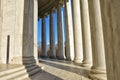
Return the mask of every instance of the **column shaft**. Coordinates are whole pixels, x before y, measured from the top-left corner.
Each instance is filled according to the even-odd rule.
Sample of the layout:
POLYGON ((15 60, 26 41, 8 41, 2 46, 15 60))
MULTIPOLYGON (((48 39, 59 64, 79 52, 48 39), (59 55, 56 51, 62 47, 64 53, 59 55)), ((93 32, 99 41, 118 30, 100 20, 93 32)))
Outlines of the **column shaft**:
POLYGON ((91 42, 91 38, 90 25, 89 14, 88 1, 89 0, 81 0, 82 10, 81 8, 82 14, 82 23, 83 37, 83 61, 82 66, 91 66, 92 64, 92 51, 91 42))
POLYGON ((47 46, 46 41, 46 20, 45 15, 42 19, 42 57, 48 58, 46 57, 48 57, 47 53, 46 44, 47 46))
POLYGON ((34 57, 37 61, 38 57, 38 38, 37 40, 38 34, 38 0, 34 0, 34 57))
POLYGON ((93 65, 90 75, 91 78, 94 79, 106 80, 106 70, 105 57, 104 42, 103 35, 102 20, 101 13, 100 4, 100 0, 93 0, 93 7, 94 11, 93 9, 94 15, 94 22, 95 20, 94 24, 96 25, 92 26, 93 31, 92 29, 93 32, 92 33, 93 38, 92 36, 92 41, 93 45, 92 43, 93 47, 93 65))
POLYGON ((83 53, 82 40, 82 34, 81 21, 80 7, 80 0, 74 0, 72 1, 73 3, 73 12, 74 26, 74 39, 75 51, 75 55, 74 62, 79 63, 81 63, 83 58, 83 53))
POLYGON ((70 0, 68 1, 69 0, 65 0, 65 11, 66 25, 66 59, 69 60, 73 60, 74 58, 74 41, 73 38, 74 40, 73 35, 73 27, 72 18, 72 14, 71 9, 70 0))
POLYGON ((55 39, 54 26, 54 15, 53 11, 51 11, 50 16, 50 58, 56 58, 56 52, 55 43, 55 39))
POLYGON ((57 13, 58 17, 57 19, 58 19, 57 23, 58 25, 58 58, 61 59, 65 59, 65 55, 64 42, 64 30, 62 20, 62 9, 60 4, 59 4, 57 13))
POLYGON ((1 40, 2 36, 1 38, 2 34, 2 10, 1 9, 2 5, 1 0, 0 1, 0 63, 2 63, 2 59, 1 52, 1 40))

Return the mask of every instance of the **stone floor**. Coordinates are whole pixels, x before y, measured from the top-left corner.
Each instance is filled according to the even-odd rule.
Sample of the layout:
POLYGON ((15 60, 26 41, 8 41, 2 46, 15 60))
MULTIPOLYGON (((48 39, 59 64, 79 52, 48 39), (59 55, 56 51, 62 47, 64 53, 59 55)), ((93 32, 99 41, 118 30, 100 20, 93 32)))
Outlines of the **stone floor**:
POLYGON ((8 64, 10 65, 0 64, 0 72, 8 70, 13 69, 17 67, 18 69, 18 67, 22 67, 22 65, 17 65, 13 64, 15 65, 10 64, 12 65, 8 64))
POLYGON ((40 65, 44 66, 44 70, 36 75, 31 77, 32 80, 91 80, 88 78, 89 68, 85 68, 78 66, 80 65, 75 65, 71 62, 63 61, 56 60, 58 61, 54 60, 46 60, 40 59, 40 65))
MULTIPOLYGON (((45 68, 43 70, 33 76, 30 77, 23 80, 90 80, 88 77, 88 76, 90 69, 91 68, 79 67, 81 66, 76 64, 76 66, 74 63, 66 61, 55 60, 51 60, 45 59, 47 60, 43 59, 39 59, 40 61, 39 65, 43 66, 45 66, 41 68, 45 68)), ((11 69, 16 67, 20 67, 20 65, 0 65, 0 72, 5 70, 6 69, 11 69)))

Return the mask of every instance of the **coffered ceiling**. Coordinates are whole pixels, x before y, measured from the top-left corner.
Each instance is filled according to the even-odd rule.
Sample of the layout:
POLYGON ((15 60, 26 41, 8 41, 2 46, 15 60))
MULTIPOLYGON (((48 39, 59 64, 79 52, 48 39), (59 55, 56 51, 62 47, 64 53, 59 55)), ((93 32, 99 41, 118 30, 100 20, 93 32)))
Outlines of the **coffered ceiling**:
POLYGON ((38 0, 38 13, 39 17, 42 17, 45 13, 49 13, 52 9, 52 8, 56 8, 58 5, 60 0, 38 0))

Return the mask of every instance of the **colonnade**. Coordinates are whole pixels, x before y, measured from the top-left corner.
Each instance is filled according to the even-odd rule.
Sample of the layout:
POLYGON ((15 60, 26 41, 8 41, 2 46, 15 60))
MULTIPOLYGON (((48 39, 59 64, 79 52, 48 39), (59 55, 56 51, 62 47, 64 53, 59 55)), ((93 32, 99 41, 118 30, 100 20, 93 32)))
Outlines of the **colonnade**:
POLYGON ((68 60, 74 61, 74 63, 77 63, 84 67, 91 67, 91 70, 89 76, 90 77, 94 80, 98 79, 102 80, 106 79, 106 69, 107 71, 107 76, 108 80, 120 80, 120 75, 119 77, 120 71, 120 25, 120 9, 120 0, 72 0, 72 5, 70 4, 70 0, 60 0, 59 5, 54 3, 54 1, 50 0, 52 3, 48 4, 51 5, 48 12, 43 15, 44 11, 42 13, 39 9, 43 10, 44 9, 38 8, 40 4, 38 0, 0 0, 0 64, 30 64, 38 62, 37 49, 37 25, 38 15, 42 17, 42 49, 43 53, 42 56, 46 58, 48 58, 68 60), (46 18, 49 13, 50 15, 50 55, 47 54, 46 47, 46 18), (56 51, 54 27, 54 20, 53 15, 55 10, 57 10, 57 14, 58 40, 58 51, 56 51), (64 31, 62 17, 63 19, 62 9, 63 5, 65 9, 65 13, 66 33, 66 45, 64 42, 64 31))
POLYGON ((101 12, 100 5, 100 1, 98 0, 93 0, 93 5, 92 10, 93 10, 92 14, 94 14, 93 16, 93 20, 92 20, 90 16, 91 14, 89 13, 91 9, 89 9, 89 4, 88 0, 72 0, 72 8, 71 5, 70 0, 65 0, 63 4, 60 2, 57 8, 57 18, 58 36, 58 52, 56 52, 55 45, 54 22, 53 14, 54 14, 53 8, 50 12, 50 56, 47 55, 46 44, 46 24, 45 19, 46 13, 42 19, 42 54, 43 56, 48 58, 48 57, 56 59, 64 59, 73 61, 76 63, 81 64, 81 66, 86 67, 91 67, 92 65, 91 71, 89 77, 91 77, 93 79, 106 79, 106 72, 105 55, 104 44, 102 24, 101 12), (64 17, 66 24, 66 46, 64 43, 64 30, 62 20, 62 8, 64 3, 65 11, 65 19, 64 17), (65 46, 66 48, 66 54, 65 51, 65 46), (92 21, 90 21, 91 19, 92 21), (94 22, 94 26, 93 24, 94 22))

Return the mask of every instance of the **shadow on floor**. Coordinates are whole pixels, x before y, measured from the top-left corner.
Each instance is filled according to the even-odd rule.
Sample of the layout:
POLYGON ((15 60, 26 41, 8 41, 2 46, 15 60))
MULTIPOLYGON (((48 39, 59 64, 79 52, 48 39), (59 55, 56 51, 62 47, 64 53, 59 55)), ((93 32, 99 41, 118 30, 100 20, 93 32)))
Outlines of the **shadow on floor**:
MULTIPOLYGON (((51 62, 49 59, 45 60, 44 59, 42 60, 41 58, 39 62, 50 66, 64 70, 72 72, 77 74, 88 78, 89 70, 84 69, 75 67, 69 66, 62 64, 58 64, 61 63, 65 63, 65 61, 61 62, 63 61, 57 61, 57 62, 53 60, 51 62)), ((67 64, 69 65, 71 63, 68 62, 67 64)), ((73 65, 74 65, 74 64, 73 63, 73 65)))
MULTIPOLYGON (((60 78, 54 75, 53 75, 50 73, 43 70, 42 71, 42 66, 37 64, 36 62, 37 61, 33 59, 35 58, 33 58, 31 63, 24 63, 24 65, 27 71, 27 73, 29 76, 30 80, 64 80, 60 78)), ((30 60, 29 59, 29 61, 30 61, 30 60)), ((24 61, 23 60, 23 62, 24 62, 24 61)))
POLYGON ((56 76, 50 73, 45 71, 42 71, 40 72, 35 75, 30 77, 31 80, 63 80, 63 79, 56 76))

